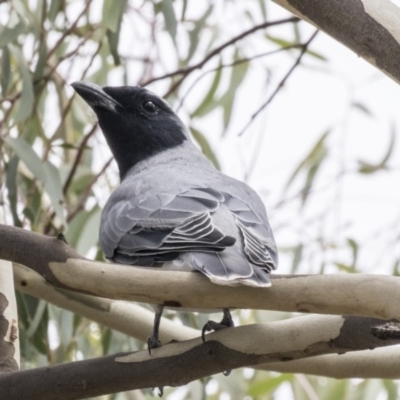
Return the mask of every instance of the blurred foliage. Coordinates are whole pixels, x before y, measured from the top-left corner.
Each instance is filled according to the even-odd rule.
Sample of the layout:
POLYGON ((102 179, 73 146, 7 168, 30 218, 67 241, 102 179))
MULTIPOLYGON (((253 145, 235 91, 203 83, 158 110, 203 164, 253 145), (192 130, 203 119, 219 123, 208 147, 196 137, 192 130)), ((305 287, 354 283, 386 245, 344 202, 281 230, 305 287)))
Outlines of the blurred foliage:
MULTIPOLYGON (((190 132, 204 153, 217 168, 221 168, 213 141, 224 136, 232 122, 237 96, 253 68, 265 68, 265 82, 269 82, 271 72, 265 57, 280 52, 286 52, 290 58, 305 41, 297 22, 289 21, 292 37, 280 37, 261 27, 239 39, 231 40, 251 28, 263 24, 269 15, 267 1, 260 0, 245 2, 237 7, 235 29, 225 33, 224 9, 233 6, 230 1, 207 2, 197 12, 194 0, 127 1, 93 0, 14 0, 0 2, 0 168, 1 202, 5 204, 9 213, 8 223, 46 234, 64 233, 69 243, 81 254, 103 260, 96 241, 101 209, 108 195, 117 183, 115 167, 90 111, 68 86, 74 80, 87 80, 101 85, 130 84, 147 85, 159 94, 167 94, 168 100, 190 123, 190 132), (198 128, 199 122, 211 114, 220 122, 221 130, 214 129, 212 140, 198 128), (256 54, 256 48, 266 49, 256 54)), ((21 332, 22 368, 26 368, 87 358, 144 347, 142 343, 27 295, 17 293, 21 332)), ((390 381, 337 381, 330 379, 263 372, 246 369, 234 371, 229 379, 220 375, 190 384, 181 399, 219 399, 222 393, 228 393, 231 399, 240 398, 269 399, 282 398, 309 399, 310 391, 319 399, 366 399, 383 390, 389 400, 396 398, 396 385, 390 381)), ((292 195, 304 208, 312 195, 318 174, 329 157, 329 131, 326 131, 298 164, 288 180, 281 205, 292 195)), ((360 160, 358 170, 361 174, 371 174, 386 168, 394 147, 395 130, 382 161, 375 164, 360 160)), ((352 264, 336 262, 338 269, 348 272, 357 272, 358 243, 349 237, 344 246, 352 255, 352 264)), ((292 273, 296 273, 305 253, 306 242, 280 251, 293 257, 292 273)), ((269 320, 258 313, 249 313, 250 317, 238 316, 244 323, 269 320)), ((306 56, 325 62, 327 57, 307 48, 306 56)), ((353 108, 371 117, 368 107, 354 102, 353 108)), ((318 238, 319 250, 334 245, 318 238)), ((183 322, 193 323, 196 319, 182 315, 183 322)), ((102 398, 134 398, 121 394, 102 398)), ((398 275, 398 261, 393 272, 398 275)), ((199 327, 205 317, 197 320, 199 327)), ((152 397, 149 390, 143 396, 152 397)))

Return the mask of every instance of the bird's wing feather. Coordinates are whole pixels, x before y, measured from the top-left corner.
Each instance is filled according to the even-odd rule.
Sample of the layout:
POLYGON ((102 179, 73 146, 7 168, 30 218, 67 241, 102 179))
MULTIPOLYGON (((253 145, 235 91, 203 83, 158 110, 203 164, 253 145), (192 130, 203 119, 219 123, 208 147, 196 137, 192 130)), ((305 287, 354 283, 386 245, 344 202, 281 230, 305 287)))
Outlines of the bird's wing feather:
POLYGON ((224 198, 222 194, 212 189, 203 188, 201 189, 190 189, 185 191, 164 193, 145 197, 139 200, 123 199, 122 205, 115 204, 103 215, 100 237, 102 247, 107 257, 115 261, 133 264, 147 260, 150 265, 155 262, 164 262, 175 258, 179 252, 199 251, 214 252, 221 251, 235 243, 235 238, 224 234, 214 224, 211 213, 217 210, 224 198))
POLYGON ((236 223, 242 234, 244 241, 244 251, 250 262, 269 272, 277 267, 277 251, 272 232, 267 219, 262 217, 260 212, 258 216, 246 203, 223 192, 225 199, 224 203, 236 217, 236 223))

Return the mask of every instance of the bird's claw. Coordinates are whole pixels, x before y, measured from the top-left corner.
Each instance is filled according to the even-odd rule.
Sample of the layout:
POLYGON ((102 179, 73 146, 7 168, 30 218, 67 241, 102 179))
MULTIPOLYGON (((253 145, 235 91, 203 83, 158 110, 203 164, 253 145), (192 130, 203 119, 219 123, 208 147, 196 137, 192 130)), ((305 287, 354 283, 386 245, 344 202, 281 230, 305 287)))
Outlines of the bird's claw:
MULTIPOLYGON (((158 387, 159 391, 158 396, 161 398, 163 395, 163 387, 158 387)), ((150 390, 155 390, 156 388, 154 387, 150 390)))
POLYGON ((151 335, 153 336, 149 336, 147 340, 148 348, 149 355, 151 355, 151 350, 156 348, 161 347, 162 344, 161 343, 157 336, 151 335))

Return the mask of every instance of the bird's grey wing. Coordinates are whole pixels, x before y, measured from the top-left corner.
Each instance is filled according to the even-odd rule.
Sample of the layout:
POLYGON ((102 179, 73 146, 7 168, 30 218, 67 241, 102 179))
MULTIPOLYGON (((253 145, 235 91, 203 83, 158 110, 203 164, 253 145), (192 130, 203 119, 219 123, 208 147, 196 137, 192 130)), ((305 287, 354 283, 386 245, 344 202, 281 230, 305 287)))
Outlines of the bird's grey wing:
POLYGON ((269 272, 273 269, 277 268, 278 259, 277 250, 272 231, 266 216, 264 218, 262 212, 256 212, 248 205, 242 201, 226 193, 223 193, 225 200, 224 204, 235 216, 237 224, 243 236, 244 242, 244 251, 250 262, 269 272))
POLYGON ((204 252, 217 252, 234 245, 236 238, 225 235, 214 223, 211 215, 225 199, 219 192, 208 188, 192 189, 180 192, 174 191, 160 193, 142 198, 124 198, 120 201, 104 209, 100 231, 100 242, 106 257, 116 262, 132 264, 149 265, 159 262, 173 261, 181 252, 199 251, 204 252))

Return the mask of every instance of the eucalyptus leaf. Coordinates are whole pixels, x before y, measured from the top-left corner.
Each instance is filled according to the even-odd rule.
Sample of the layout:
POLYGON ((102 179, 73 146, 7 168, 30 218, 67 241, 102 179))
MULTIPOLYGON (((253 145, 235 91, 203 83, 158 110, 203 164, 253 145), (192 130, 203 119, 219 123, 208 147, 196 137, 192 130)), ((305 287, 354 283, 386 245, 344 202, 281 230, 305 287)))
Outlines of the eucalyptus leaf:
POLYGON ((103 1, 102 22, 105 28, 115 33, 120 29, 121 20, 126 8, 127 0, 109 1, 103 1))
POLYGON ((218 170, 220 170, 220 165, 216 156, 204 135, 199 131, 196 129, 192 127, 190 127, 190 131, 192 134, 197 143, 199 144, 202 151, 218 170))
POLYGON ((192 118, 197 117, 201 117, 205 115, 211 111, 219 105, 215 98, 215 94, 218 89, 221 80, 222 72, 221 64, 216 71, 211 85, 209 90, 206 95, 202 101, 191 115, 192 118))
POLYGON ((166 30, 167 30, 171 37, 175 44, 175 40, 177 31, 177 21, 174 9, 172 0, 162 0, 162 12, 164 17, 166 30))
POLYGON ((101 214, 101 210, 99 207, 95 207, 89 214, 87 219, 81 230, 76 246, 76 250, 79 254, 86 255, 91 248, 97 244, 98 240, 98 234, 100 223, 101 214))
POLYGON ((15 138, 7 137, 3 139, 7 145, 11 147, 17 156, 21 159, 36 178, 42 182, 46 182, 46 172, 42 162, 38 156, 32 148, 24 139, 20 138, 15 138))
POLYGON ((11 65, 10 54, 9 50, 7 46, 4 46, 1 50, 2 57, 1 60, 1 92, 3 97, 5 97, 8 89, 11 77, 11 65))
POLYGON ((15 41, 18 37, 20 35, 25 32, 26 28, 26 27, 25 23, 21 20, 12 28, 6 27, 0 30, 0 48, 5 46, 15 41))
POLYGON ((286 191, 291 185, 300 172, 303 170, 311 168, 315 163, 321 163, 322 159, 326 157, 327 153, 327 148, 326 150, 325 142, 331 130, 328 130, 322 134, 311 150, 306 156, 298 165, 294 171, 291 175, 288 181, 285 186, 284 191, 286 191))
POLYGON ((264 395, 272 392, 280 386, 284 382, 292 381, 295 375, 286 373, 287 374, 282 374, 276 377, 267 376, 265 379, 256 381, 249 386, 248 394, 253 397, 264 395))
MULTIPOLYGON (((109 46, 111 54, 113 57, 115 66, 120 64, 120 57, 118 51, 118 47, 121 27, 122 19, 124 13, 127 5, 127 0, 120 0, 117 2, 105 1, 104 3, 112 4, 111 15, 107 16, 108 26, 106 33, 109 46)), ((109 6, 103 6, 108 8, 109 6)))
POLYGON ((396 135, 396 130, 394 126, 392 126, 388 148, 381 161, 376 164, 372 164, 362 160, 358 160, 359 167, 358 168, 358 172, 365 174, 371 174, 381 170, 387 168, 387 164, 391 157, 395 147, 396 135))
POLYGON ((189 31, 189 36, 190 44, 187 57, 186 58, 186 63, 188 63, 194 54, 198 46, 200 37, 200 33, 204 30, 206 22, 209 17, 212 13, 214 6, 212 3, 208 8, 207 6, 205 13, 196 21, 193 29, 189 31))
POLYGON ((61 182, 59 171, 49 160, 44 163, 45 174, 46 172, 45 188, 51 200, 53 208, 57 215, 65 226, 66 222, 64 215, 64 208, 63 210, 64 199, 61 182))
POLYGON ((17 170, 19 159, 17 156, 13 156, 10 160, 7 165, 6 174, 6 185, 8 193, 8 198, 13 219, 14 225, 19 226, 17 227, 22 227, 22 224, 18 216, 17 207, 17 170))
POLYGON ((27 65, 24 57, 21 51, 18 47, 14 46, 10 46, 10 49, 14 55, 16 59, 22 80, 22 90, 20 99, 18 100, 19 106, 15 118, 16 122, 20 122, 26 120, 31 114, 33 109, 34 103, 34 96, 33 85, 30 71, 27 65))
MULTIPOLYGON (((232 68, 230 81, 227 89, 225 93, 217 100, 217 104, 223 106, 223 120, 224 124, 225 132, 230 122, 235 99, 236 94, 238 89, 244 80, 246 76, 249 66, 249 62, 243 62, 233 66, 232 68)), ((237 61, 239 58, 239 53, 236 49, 235 55, 234 53, 233 61, 237 61)))

